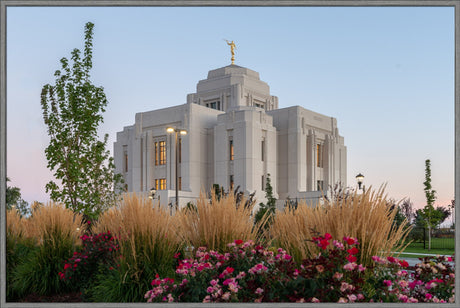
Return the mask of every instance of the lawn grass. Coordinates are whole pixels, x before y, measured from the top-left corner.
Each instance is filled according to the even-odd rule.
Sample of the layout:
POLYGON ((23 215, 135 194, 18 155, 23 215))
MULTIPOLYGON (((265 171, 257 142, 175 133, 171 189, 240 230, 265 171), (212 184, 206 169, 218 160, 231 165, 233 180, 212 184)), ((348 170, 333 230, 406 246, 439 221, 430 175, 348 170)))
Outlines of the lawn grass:
POLYGON ((428 251, 428 242, 425 243, 425 250, 424 247, 423 242, 413 242, 401 253, 400 257, 411 257, 415 258, 422 257, 426 256, 426 254, 435 255, 453 255, 455 252, 455 243, 454 238, 432 238, 432 249, 428 251), (419 253, 419 255, 413 255, 415 254, 419 253), (444 248, 438 248, 442 246, 444 248), (409 253, 411 254, 404 254, 409 253))

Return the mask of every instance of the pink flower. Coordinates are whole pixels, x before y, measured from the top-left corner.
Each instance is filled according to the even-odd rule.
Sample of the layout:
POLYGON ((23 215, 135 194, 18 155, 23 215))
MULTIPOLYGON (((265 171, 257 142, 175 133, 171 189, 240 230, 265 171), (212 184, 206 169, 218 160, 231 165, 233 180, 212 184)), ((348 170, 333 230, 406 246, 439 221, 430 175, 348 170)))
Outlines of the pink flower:
POLYGON ((333 277, 334 279, 339 280, 343 277, 343 273, 336 272, 333 277))
POLYGON ((318 265, 317 264, 316 269, 319 273, 322 273, 324 270, 324 266, 322 265, 318 265))
POLYGON ((350 262, 343 266, 344 269, 347 270, 351 271, 355 269, 358 265, 356 263, 350 262))
POLYGON ((383 283, 384 285, 388 286, 388 287, 392 285, 392 282, 389 280, 384 280, 383 283))
POLYGON ((316 303, 320 302, 320 300, 315 297, 314 296, 311 300, 311 302, 316 303))
POLYGON ((325 233, 324 237, 327 241, 328 240, 332 238, 331 234, 327 233, 325 233))
POLYGON ((399 283, 400 287, 405 288, 408 286, 408 282, 405 280, 400 280, 399 283))
POLYGON ((285 254, 284 257, 284 259, 289 261, 290 260, 293 258, 289 255, 287 254, 285 254))
POLYGON ((211 297, 208 295, 203 299, 203 303, 207 303, 211 302, 211 297))
POLYGON ((346 303, 347 301, 345 298, 341 297, 338 301, 338 303, 346 303))
POLYGON ((229 293, 231 292, 226 292, 222 295, 222 299, 225 300, 229 300, 231 294, 229 293))
POLYGON ((398 300, 400 300, 402 302, 406 303, 408 300, 408 296, 403 294, 399 294, 398 296, 398 300))
POLYGON ((207 293, 212 293, 214 290, 214 288, 212 287, 208 287, 207 289, 207 293))
POLYGON ((349 301, 352 302, 356 301, 357 298, 356 295, 352 294, 351 295, 347 295, 349 301))
POLYGON ((426 293, 425 296, 426 299, 428 300, 432 299, 433 296, 429 293, 426 293))
POLYGON ((255 294, 258 294, 259 295, 263 293, 265 291, 261 288, 257 288, 255 292, 255 294))
POLYGON ((344 249, 344 245, 340 242, 336 240, 334 240, 333 243, 334 246, 340 250, 343 250, 344 249))
POLYGON ((358 269, 358 271, 362 272, 367 269, 365 268, 367 267, 362 266, 362 264, 359 264, 358 269))

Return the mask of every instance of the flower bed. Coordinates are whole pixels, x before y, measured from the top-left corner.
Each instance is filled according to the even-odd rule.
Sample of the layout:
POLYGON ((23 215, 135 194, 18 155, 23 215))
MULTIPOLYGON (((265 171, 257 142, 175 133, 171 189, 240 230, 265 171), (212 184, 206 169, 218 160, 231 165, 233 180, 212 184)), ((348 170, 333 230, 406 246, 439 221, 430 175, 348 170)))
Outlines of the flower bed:
POLYGON ((161 278, 157 275, 151 284, 152 288, 145 293, 146 302, 344 302, 454 302, 454 271, 450 263, 455 261, 452 257, 425 258, 422 263, 417 264, 412 274, 407 269, 408 265, 406 261, 392 257, 382 258, 374 255, 372 265, 367 267, 356 263, 360 254, 358 239, 345 236, 341 241, 333 239, 327 232, 324 236, 314 237, 312 241, 322 250, 316 257, 303 260, 301 265, 297 266, 290 255, 283 249, 265 248, 250 241, 237 240, 229 244, 226 252, 209 251, 204 247, 198 248, 194 257, 180 260, 176 272, 177 278, 161 278))

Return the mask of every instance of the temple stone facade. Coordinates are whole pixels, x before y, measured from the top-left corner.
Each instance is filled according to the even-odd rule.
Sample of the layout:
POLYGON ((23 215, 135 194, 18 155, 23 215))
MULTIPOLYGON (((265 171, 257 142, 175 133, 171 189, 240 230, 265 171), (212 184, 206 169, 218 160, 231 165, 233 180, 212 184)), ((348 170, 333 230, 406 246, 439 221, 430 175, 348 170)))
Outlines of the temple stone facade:
POLYGON ((258 202, 265 201, 264 187, 268 175, 280 207, 287 198, 315 200, 332 185, 340 183, 346 187, 346 150, 343 137, 339 135, 336 119, 296 106, 278 109, 278 98, 271 95, 268 84, 260 80, 258 72, 235 65, 209 71, 207 79, 198 82, 196 93, 188 94, 186 104, 136 114, 134 125, 126 127, 118 133, 114 148, 116 172, 123 174, 129 192, 148 193, 153 187, 161 205, 175 204, 176 161, 176 134, 165 131, 169 127, 188 131, 186 135, 178 134, 178 175, 179 203, 181 207, 197 198, 202 190, 209 191, 214 183, 225 188, 238 187, 246 194, 255 193, 258 202))

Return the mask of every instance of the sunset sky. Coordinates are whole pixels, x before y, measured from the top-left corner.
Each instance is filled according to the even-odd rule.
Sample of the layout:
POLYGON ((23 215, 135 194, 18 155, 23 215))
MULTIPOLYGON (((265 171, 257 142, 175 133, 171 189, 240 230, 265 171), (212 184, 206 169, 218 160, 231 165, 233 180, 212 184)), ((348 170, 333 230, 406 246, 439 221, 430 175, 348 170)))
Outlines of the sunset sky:
POLYGON ((71 49, 84 47, 84 24, 90 20, 95 26, 92 80, 95 85, 104 87, 109 103, 100 132, 110 136, 108 147, 112 152, 117 132, 132 124, 137 113, 186 103, 186 94, 196 92, 197 81, 207 78, 207 72, 230 64, 230 50, 223 38, 236 42, 236 64, 259 72, 261 79, 269 84, 271 93, 279 98, 279 108, 297 105, 338 119, 339 134, 344 136, 348 159, 348 186, 355 186, 357 173, 365 174, 365 185, 377 188, 386 182, 388 196, 397 200, 408 197, 418 209, 425 205, 424 183, 425 159, 431 159, 433 189, 437 191, 436 205, 448 205, 454 197, 454 8, 440 7, 266 7, 186 7, 99 8, 7 7, 7 175, 12 181, 8 184, 21 188, 22 197, 28 202, 49 200, 44 187, 52 177, 52 172, 48 170, 44 150, 49 140, 42 117, 40 95, 43 85, 54 82, 54 72, 60 68, 59 59, 70 56, 71 49))

